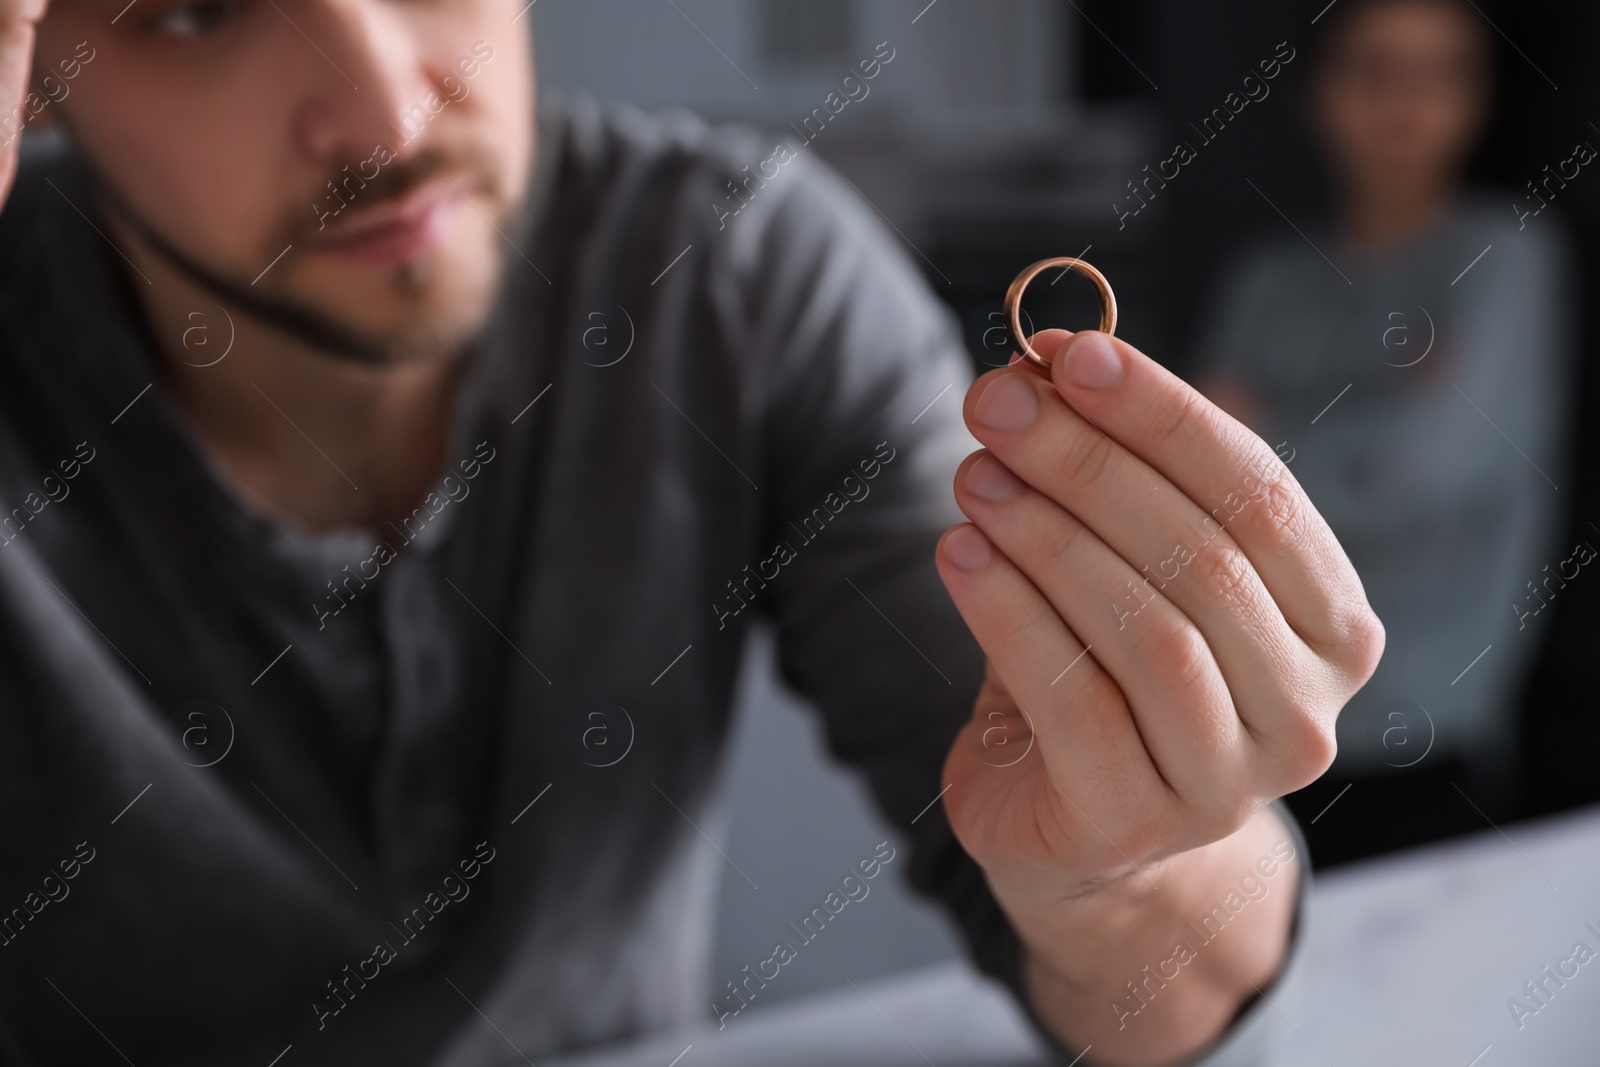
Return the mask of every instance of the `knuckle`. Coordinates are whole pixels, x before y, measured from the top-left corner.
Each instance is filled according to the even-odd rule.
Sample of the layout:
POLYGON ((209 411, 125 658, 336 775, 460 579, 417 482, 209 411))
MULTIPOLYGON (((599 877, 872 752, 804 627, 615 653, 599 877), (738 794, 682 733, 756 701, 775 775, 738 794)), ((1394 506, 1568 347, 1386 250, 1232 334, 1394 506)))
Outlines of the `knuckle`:
POLYGON ((1086 426, 1077 431, 1061 457, 1058 469, 1058 475, 1063 486, 1070 491, 1083 491, 1102 477, 1113 455, 1113 447, 1106 435, 1086 426))
POLYGON ((1291 549, 1301 544, 1309 534, 1310 515, 1308 511, 1308 502, 1302 490, 1281 476, 1274 480, 1260 482, 1261 498, 1255 510, 1254 520, 1266 532, 1291 549))
POLYGON ((1321 777, 1333 763, 1337 753, 1337 743, 1334 719, 1329 717, 1325 719, 1310 715, 1298 715, 1295 728, 1286 733, 1276 761, 1285 780, 1282 784, 1289 790, 1302 788, 1321 777))
POLYGON ((1253 566, 1243 552, 1232 546, 1216 544, 1204 547, 1191 564, 1196 579, 1207 598, 1219 602, 1232 614, 1246 616, 1254 615, 1255 592, 1258 580, 1253 566))
POLYGON ((1341 628, 1350 661, 1346 669, 1356 682, 1363 685, 1374 673, 1381 658, 1386 644, 1386 632, 1381 620, 1364 601, 1360 605, 1349 612, 1341 628))
POLYGON ((1209 402, 1196 390, 1187 387, 1179 390, 1179 395, 1168 403, 1160 405, 1152 414, 1151 431, 1155 446, 1160 448, 1179 443, 1190 436, 1197 422, 1201 422, 1210 406, 1209 402))
POLYGON ((1177 624, 1165 624, 1150 628, 1142 640, 1141 658, 1163 688, 1175 691, 1193 691, 1203 686, 1214 663, 1210 648, 1198 629, 1186 622, 1177 624))
POLYGON ((1065 567, 1071 564, 1076 549, 1081 543, 1085 528, 1082 523, 1068 515, 1060 520, 1045 523, 1035 536, 1030 547, 1033 553, 1033 560, 1040 564, 1055 567, 1065 567))

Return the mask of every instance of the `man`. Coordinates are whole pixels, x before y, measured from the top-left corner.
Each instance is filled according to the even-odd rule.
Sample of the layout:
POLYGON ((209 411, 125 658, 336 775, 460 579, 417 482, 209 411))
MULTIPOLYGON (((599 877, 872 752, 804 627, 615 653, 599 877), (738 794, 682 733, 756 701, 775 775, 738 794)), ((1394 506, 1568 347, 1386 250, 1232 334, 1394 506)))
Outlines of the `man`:
POLYGON ((1286 955, 1301 879, 1295 829, 1271 800, 1314 779, 1331 761, 1335 713, 1375 667, 1383 638, 1350 565, 1275 453, 1140 353, 1097 334, 1040 336, 1054 382, 1019 365, 984 376, 959 410, 940 390, 967 377, 954 327, 866 211, 804 157, 751 181, 772 148, 678 119, 557 106, 536 123, 529 42, 515 2, 207 1, 195 4, 5 0, 0 69, 11 107, 64 128, 70 148, 24 165, 0 223, 0 500, 13 518, 0 551, 0 659, 13 701, 1 742, 11 860, 3 879, 4 1038, 16 1062, 81 1062, 113 1046, 135 1062, 474 1063, 542 1056, 705 1015, 703 936, 718 857, 697 830, 724 740, 741 632, 756 611, 776 619, 784 673, 822 709, 833 750, 866 772, 886 812, 913 840, 912 880, 951 905, 984 968, 1009 982, 1049 1037, 1086 1062, 1153 1063, 1244 1044, 1286 955), (1215 913, 1229 935, 1204 944, 1186 922, 1215 913), (632 730, 620 758, 590 730, 632 730), (732 220, 715 209, 735 187, 744 206, 732 220))

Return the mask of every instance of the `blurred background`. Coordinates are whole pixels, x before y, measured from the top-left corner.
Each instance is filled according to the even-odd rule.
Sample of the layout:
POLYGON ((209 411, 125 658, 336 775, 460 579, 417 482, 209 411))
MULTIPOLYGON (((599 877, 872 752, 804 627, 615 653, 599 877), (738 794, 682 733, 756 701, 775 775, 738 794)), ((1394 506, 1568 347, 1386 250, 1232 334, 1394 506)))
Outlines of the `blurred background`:
MULTIPOLYGON (((807 142, 879 211, 961 325, 976 367, 1006 362, 999 301, 1019 269, 1044 256, 1086 255, 1112 279, 1123 313, 1118 333, 1198 384, 1280 449, 1356 562, 1391 639, 1381 673, 1340 721, 1341 762, 1293 802, 1319 868, 1600 799, 1600 718, 1595 712, 1600 580, 1586 564, 1600 545, 1600 500, 1595 480, 1595 268, 1600 239, 1600 141, 1600 6, 1576 3, 1409 0, 596 0, 540 0, 532 7, 542 88, 754 125, 796 147, 807 142), (885 44, 894 52, 862 96, 843 79, 885 44)), ((724 885, 715 971, 718 986, 768 949, 783 922, 806 912, 843 870, 889 836, 854 780, 828 763, 815 725, 772 674, 770 639, 757 640, 747 664, 739 729, 723 792, 729 854, 763 886, 758 900, 735 874, 724 885)), ((956 938, 941 916, 884 879, 829 943, 800 957, 763 1003, 956 955, 956 938)), ((1075 276, 1030 291, 1032 325, 1092 325, 1098 315, 1091 287, 1075 276)))

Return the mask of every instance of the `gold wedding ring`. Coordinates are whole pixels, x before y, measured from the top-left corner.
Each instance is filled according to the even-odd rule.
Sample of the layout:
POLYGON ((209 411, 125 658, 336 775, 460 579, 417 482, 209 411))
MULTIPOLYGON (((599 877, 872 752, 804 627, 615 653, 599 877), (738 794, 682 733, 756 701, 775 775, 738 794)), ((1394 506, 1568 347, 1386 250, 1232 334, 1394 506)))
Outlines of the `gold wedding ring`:
POLYGON ((1086 275, 1093 281, 1101 296, 1102 308, 1100 331, 1110 335, 1114 334, 1117 323, 1117 306, 1114 294, 1105 276, 1091 264, 1075 257, 1059 257, 1039 261, 1022 271, 1010 286, 1004 301, 1004 323, 1008 340, 1015 351, 1032 363, 1048 371, 1052 362, 1044 359, 1031 346, 1021 327, 1021 302, 1024 291, 1039 273, 1052 268, 1074 269, 1086 275))

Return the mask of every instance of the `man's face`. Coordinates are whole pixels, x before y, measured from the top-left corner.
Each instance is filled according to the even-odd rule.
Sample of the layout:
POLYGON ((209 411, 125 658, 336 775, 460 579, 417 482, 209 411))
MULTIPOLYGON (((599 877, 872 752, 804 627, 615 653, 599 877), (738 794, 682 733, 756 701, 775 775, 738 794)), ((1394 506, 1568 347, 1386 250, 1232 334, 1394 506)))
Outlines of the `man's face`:
POLYGON ((446 353, 470 337, 489 314, 508 247, 502 234, 526 193, 532 159, 534 95, 529 25, 515 0, 86 0, 55 0, 39 32, 34 79, 70 68, 76 72, 51 108, 111 192, 112 218, 125 233, 129 215, 187 260, 265 304, 357 340, 368 358, 392 362, 446 353))

